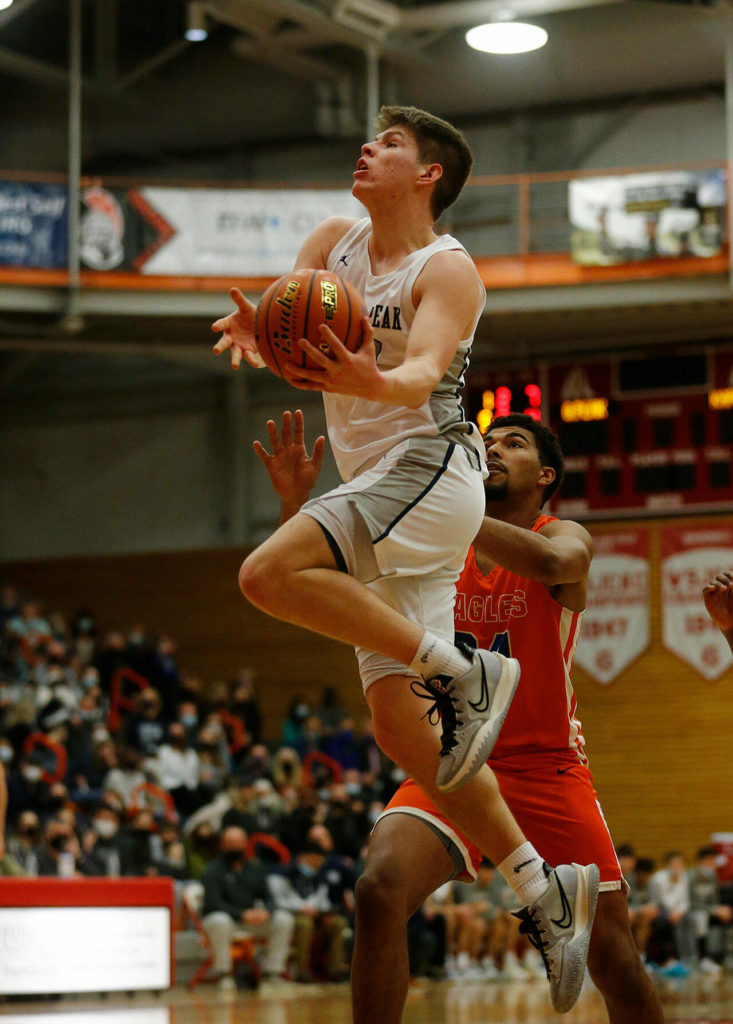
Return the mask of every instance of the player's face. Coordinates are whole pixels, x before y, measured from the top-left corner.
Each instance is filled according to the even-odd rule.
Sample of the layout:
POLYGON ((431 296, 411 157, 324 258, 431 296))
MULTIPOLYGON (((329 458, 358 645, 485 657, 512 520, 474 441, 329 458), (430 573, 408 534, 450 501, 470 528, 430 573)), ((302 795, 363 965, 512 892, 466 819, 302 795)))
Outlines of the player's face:
POLYGON ((405 126, 393 126, 378 134, 374 141, 363 144, 354 174, 353 194, 362 200, 379 188, 380 193, 397 198, 409 188, 425 167, 418 159, 418 147, 416 139, 405 126))
POLYGON ((539 457, 533 434, 528 430, 515 426, 497 428, 493 430, 489 429, 484 438, 489 477, 485 484, 486 502, 504 500, 511 496, 516 496, 525 492, 534 492, 541 469, 539 457))

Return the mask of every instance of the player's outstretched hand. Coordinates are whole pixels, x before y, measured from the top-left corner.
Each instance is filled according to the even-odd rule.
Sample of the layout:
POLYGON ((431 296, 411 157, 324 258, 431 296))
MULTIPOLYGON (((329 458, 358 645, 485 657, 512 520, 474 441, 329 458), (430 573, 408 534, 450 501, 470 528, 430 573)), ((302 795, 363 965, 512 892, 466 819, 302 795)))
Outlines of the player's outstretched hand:
POLYGON ((279 496, 285 510, 292 514, 307 500, 320 472, 325 448, 325 438, 321 434, 314 443, 312 455, 309 456, 304 440, 304 418, 301 410, 297 409, 294 414, 289 411, 284 411, 280 433, 273 419, 266 423, 272 454, 268 453, 259 440, 253 442, 254 451, 267 470, 273 487, 279 496))
POLYGON ((214 333, 224 332, 213 348, 214 353, 219 354, 229 349, 231 356, 232 369, 238 369, 243 359, 253 367, 258 368, 266 366, 257 349, 254 333, 254 321, 256 306, 245 298, 240 289, 233 287, 229 293, 237 308, 235 311, 215 321, 211 328, 214 333))
POLYGON ((733 571, 724 571, 703 587, 703 598, 708 613, 715 624, 726 634, 733 630, 733 571))

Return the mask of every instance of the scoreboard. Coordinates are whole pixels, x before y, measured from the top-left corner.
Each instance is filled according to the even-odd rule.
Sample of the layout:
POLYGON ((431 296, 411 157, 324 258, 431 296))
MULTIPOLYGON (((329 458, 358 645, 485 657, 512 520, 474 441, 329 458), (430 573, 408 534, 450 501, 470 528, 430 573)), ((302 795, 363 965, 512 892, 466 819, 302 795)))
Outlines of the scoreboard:
POLYGON ((551 504, 557 515, 581 518, 607 518, 611 516, 733 510, 733 346, 729 341, 699 351, 631 357, 582 358, 574 362, 537 361, 521 368, 476 370, 467 377, 467 414, 485 430, 493 416, 523 411, 548 424, 558 434, 565 456, 566 475, 562 488, 551 504))

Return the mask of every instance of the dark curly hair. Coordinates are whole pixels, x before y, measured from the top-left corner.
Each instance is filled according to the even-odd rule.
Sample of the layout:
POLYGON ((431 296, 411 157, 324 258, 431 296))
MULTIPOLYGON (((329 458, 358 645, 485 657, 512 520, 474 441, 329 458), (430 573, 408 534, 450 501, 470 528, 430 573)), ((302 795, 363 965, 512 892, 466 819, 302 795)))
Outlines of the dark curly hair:
POLYGON ((564 476, 564 457, 557 435, 548 427, 532 417, 522 413, 512 413, 494 418, 487 429, 486 434, 497 428, 503 428, 515 426, 520 427, 530 432, 534 438, 541 465, 552 467, 555 471, 555 479, 545 488, 542 498, 543 505, 558 491, 564 476))

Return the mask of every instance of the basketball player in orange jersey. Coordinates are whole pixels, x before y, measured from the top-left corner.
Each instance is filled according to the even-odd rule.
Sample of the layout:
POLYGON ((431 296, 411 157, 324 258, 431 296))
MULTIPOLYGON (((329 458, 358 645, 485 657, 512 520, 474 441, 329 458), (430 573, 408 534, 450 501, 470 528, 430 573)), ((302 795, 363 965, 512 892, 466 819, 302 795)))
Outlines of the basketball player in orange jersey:
POLYGON ((703 597, 706 608, 712 620, 721 631, 726 639, 733 654, 733 571, 723 571, 703 588, 703 597))
MULTIPOLYGON (((517 662, 496 652, 455 647, 452 618, 455 583, 483 515, 484 454, 477 428, 465 419, 459 399, 474 331, 484 305, 485 291, 470 256, 455 238, 435 233, 434 221, 457 198, 472 167, 472 153, 460 133, 447 122, 411 107, 386 107, 379 114, 376 138, 362 147, 353 177, 353 193, 368 210, 368 218, 328 218, 306 238, 294 267, 332 270, 352 281, 376 315, 363 321, 363 345, 352 354, 326 326, 320 327, 329 357, 303 338, 299 343, 318 368, 282 368, 292 386, 323 393, 331 447, 344 484, 309 501, 244 561, 239 574, 240 589, 253 605, 274 616, 355 646, 378 743, 510 878, 522 902, 531 906, 537 934, 553 964, 552 985, 556 1007, 570 1007, 580 991, 599 875, 596 866, 561 865, 551 872, 514 822, 485 763, 508 711, 520 676, 517 662), (421 693, 439 706, 443 735, 420 711, 421 693)), ((236 311, 212 325, 223 333, 214 351, 230 350, 232 365, 259 364, 253 329, 255 307, 234 288, 236 311)))
MULTIPOLYGON (((515 414, 494 420, 485 437, 489 477, 485 485, 486 514, 457 585, 455 629, 473 644, 495 645, 518 656, 523 667, 520 685, 489 761, 505 799, 527 837, 550 861, 593 860, 600 866, 601 883, 588 960, 591 975, 606 1002, 610 1024, 661 1024, 663 1016, 653 985, 645 972, 630 929, 625 888, 613 844, 594 791, 569 676, 585 602, 592 541, 582 526, 541 514, 542 506, 562 482, 563 458, 555 434, 529 417, 515 414)), ((473 881, 481 858, 478 848, 440 811, 413 780, 403 782, 372 831, 365 867, 356 887, 357 909, 352 981, 355 1024, 399 1024, 408 987, 407 921, 435 889, 454 877, 473 881)), ((302 418, 292 436, 290 417, 285 414, 281 441, 272 422, 268 425, 274 456, 254 445, 283 501, 283 518, 293 515, 316 478, 323 452, 323 438, 317 440, 311 462, 303 444, 302 418)), ((522 926, 532 940, 525 909, 522 926)))

